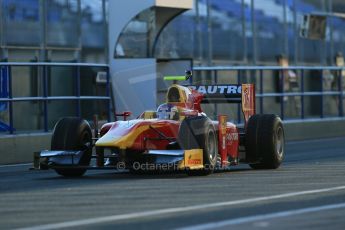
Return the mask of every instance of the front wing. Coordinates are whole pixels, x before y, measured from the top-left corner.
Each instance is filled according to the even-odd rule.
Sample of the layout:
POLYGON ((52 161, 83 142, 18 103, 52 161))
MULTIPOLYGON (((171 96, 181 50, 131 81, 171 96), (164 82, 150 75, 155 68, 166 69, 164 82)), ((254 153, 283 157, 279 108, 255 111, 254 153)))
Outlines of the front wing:
MULTIPOLYGON (((190 150, 150 150, 144 153, 143 152, 144 161, 137 162, 137 166, 141 169, 170 169, 172 168, 180 170, 198 170, 204 168, 203 161, 203 149, 192 149, 190 150), (165 165, 167 167, 161 167, 165 165)), ((94 166, 93 165, 87 166, 81 166, 80 161, 85 151, 45 151, 39 152, 34 153, 34 157, 33 168, 42 170, 49 169, 59 168, 63 167, 74 168, 101 169, 117 169, 117 166, 106 166, 102 165, 94 166)), ((93 156, 92 158, 97 158, 97 156, 93 156)))

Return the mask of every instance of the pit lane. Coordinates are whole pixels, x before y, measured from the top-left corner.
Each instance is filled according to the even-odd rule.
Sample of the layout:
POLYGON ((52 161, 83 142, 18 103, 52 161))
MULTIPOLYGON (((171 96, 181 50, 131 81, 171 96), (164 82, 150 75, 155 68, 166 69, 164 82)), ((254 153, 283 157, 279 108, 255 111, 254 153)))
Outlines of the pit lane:
POLYGON ((333 229, 343 229, 345 221, 342 217, 345 212, 345 208, 341 206, 345 201, 345 159, 345 138, 335 138, 287 143, 286 159, 279 170, 252 170, 247 166, 235 167, 228 172, 221 172, 205 177, 189 177, 183 174, 137 175, 107 171, 90 171, 82 178, 67 179, 56 175, 54 171, 28 171, 29 165, 7 166, 0 167, 0 229, 28 228, 33 229, 55 229, 64 228, 83 229, 87 228, 112 229, 170 229, 179 228, 204 229, 208 226, 221 229, 250 229, 254 228, 277 229, 306 228, 323 229, 327 226, 333 229), (277 216, 277 213, 299 213, 294 215, 277 216), (317 211, 300 213, 311 208, 317 211), (216 207, 209 204, 221 204, 216 207), (270 219, 262 217, 269 215, 270 219), (173 210, 168 212, 163 210, 173 210))

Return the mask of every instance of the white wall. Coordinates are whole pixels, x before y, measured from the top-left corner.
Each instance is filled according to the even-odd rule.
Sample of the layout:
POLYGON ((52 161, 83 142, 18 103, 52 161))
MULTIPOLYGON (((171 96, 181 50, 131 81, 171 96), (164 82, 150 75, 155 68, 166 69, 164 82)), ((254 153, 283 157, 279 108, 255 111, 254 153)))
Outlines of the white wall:
MULTIPOLYGON (((156 96, 157 86, 156 82, 157 76, 156 59, 152 58, 130 59, 115 59, 114 56, 115 47, 118 39, 122 31, 131 20, 133 18, 141 12, 153 6, 161 7, 162 13, 171 13, 171 16, 165 17, 158 17, 157 20, 161 22, 164 21, 168 21, 169 17, 174 16, 178 7, 182 11, 192 8, 193 4, 193 0, 134 0, 111 0, 108 5, 109 13, 108 39, 110 76, 112 81, 112 85, 115 101, 115 106, 117 113, 125 111, 132 111, 134 115, 130 118, 136 117, 145 110, 151 110, 156 108, 156 96)), ((160 15, 158 11, 156 16, 160 15)))

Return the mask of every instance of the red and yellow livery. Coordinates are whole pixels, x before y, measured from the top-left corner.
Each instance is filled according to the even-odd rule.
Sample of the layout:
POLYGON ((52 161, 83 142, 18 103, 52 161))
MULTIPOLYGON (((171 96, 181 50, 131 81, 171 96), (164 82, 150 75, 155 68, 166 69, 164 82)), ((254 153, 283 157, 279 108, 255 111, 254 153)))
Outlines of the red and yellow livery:
POLYGON ((255 88, 253 84, 231 85, 221 85, 183 86, 174 84, 167 90, 166 102, 158 107, 157 111, 144 111, 137 119, 118 121, 104 124, 100 131, 100 136, 94 143, 91 138, 91 130, 87 122, 78 118, 65 118, 60 120, 55 127, 52 139, 52 150, 36 154, 36 168, 53 168, 60 174, 66 176, 81 176, 89 167, 106 168, 117 168, 122 167, 131 171, 147 169, 142 165, 150 165, 150 169, 161 169, 163 165, 168 170, 185 170, 190 174, 209 174, 215 170, 229 167, 244 162, 255 168, 278 168, 283 159, 284 153, 284 133, 282 123, 279 117, 275 115, 255 115, 255 88), (220 114, 217 120, 213 121, 202 111, 202 103, 241 103, 244 119, 244 125, 239 127, 227 120, 227 116, 220 114), (90 166, 91 157, 96 158, 96 166, 90 166), (95 155, 91 155, 94 146, 96 150, 95 155))

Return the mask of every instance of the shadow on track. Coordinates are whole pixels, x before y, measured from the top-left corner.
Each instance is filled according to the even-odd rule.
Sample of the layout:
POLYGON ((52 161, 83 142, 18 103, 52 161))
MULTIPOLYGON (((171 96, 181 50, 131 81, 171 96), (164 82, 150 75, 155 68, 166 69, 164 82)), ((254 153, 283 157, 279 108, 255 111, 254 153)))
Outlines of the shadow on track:
MULTIPOLYGON (((121 171, 107 172, 95 170, 93 171, 87 172, 84 176, 80 177, 63 177, 58 175, 46 177, 34 178, 32 179, 37 180, 69 180, 76 181, 81 180, 79 181, 96 180, 145 180, 166 179, 172 179, 195 178, 206 178, 212 175, 204 176, 189 176, 183 171, 179 172, 173 171, 151 171, 145 172, 131 173, 128 171, 121 171)), ((228 174, 241 172, 246 171, 253 171, 249 168, 238 167, 240 168, 233 167, 229 169, 217 170, 213 173, 217 175, 220 174, 228 174)))

